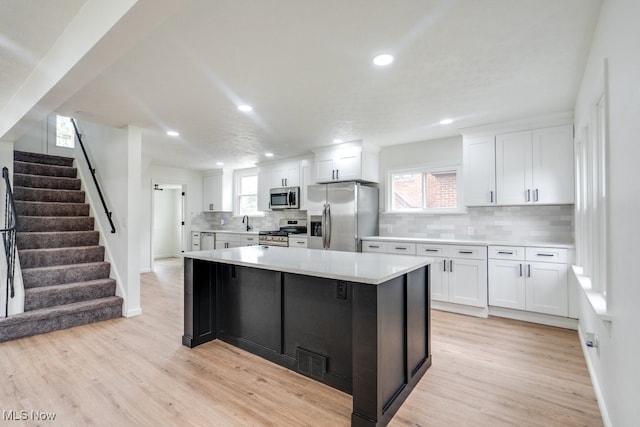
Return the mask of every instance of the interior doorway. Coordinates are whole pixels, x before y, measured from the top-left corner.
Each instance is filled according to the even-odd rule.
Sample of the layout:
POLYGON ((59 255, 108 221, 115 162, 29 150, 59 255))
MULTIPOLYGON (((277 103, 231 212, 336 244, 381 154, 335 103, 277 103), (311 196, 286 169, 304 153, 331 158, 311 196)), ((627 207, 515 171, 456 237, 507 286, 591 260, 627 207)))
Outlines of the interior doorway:
POLYGON ((186 239, 185 232, 185 212, 186 184, 155 181, 152 184, 152 219, 151 242, 151 270, 154 271, 154 261, 163 258, 179 257, 185 250, 186 239))

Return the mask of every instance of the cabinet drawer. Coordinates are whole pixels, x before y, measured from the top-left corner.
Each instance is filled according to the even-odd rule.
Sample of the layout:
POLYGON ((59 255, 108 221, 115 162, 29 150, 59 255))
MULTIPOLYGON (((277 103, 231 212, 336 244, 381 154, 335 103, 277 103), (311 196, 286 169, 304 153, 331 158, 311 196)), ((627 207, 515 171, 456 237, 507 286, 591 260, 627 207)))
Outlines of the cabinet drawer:
POLYGON ((462 258, 471 259, 486 260, 487 256, 487 246, 453 246, 448 249, 448 255, 453 258, 462 258))
POLYGON ((388 246, 386 242, 368 241, 363 241, 362 244, 362 251, 365 252, 376 252, 385 253, 387 252, 387 248, 388 246))
POLYGON ((387 253, 396 254, 412 255, 416 255, 416 243, 400 243, 388 242, 387 253))
POLYGON ((525 248, 518 246, 488 246, 488 257, 492 259, 502 259, 521 260, 525 260, 525 248))
POLYGON ((243 237, 243 243, 247 245, 257 245, 258 243, 258 237, 256 236, 247 236, 243 237))
POLYGON ((421 256, 440 257, 446 257, 446 248, 442 246, 427 244, 417 244, 416 249, 416 254, 421 256))
POLYGON ((567 263, 567 249, 561 248, 530 247, 526 247, 526 260, 529 261, 547 262, 558 263, 567 263))
POLYGON ((289 246, 292 247, 297 247, 306 248, 307 246, 307 238, 305 237, 289 237, 289 246))

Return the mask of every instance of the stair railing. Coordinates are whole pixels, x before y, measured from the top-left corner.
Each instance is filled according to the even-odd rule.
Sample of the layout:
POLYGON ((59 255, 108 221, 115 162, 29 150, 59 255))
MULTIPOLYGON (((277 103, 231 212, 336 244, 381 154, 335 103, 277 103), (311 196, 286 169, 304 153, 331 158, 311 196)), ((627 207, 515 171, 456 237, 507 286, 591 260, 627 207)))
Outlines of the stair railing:
POLYGON ((93 168, 81 138, 75 119, 71 119, 75 132, 76 136, 81 148, 90 171, 100 199, 111 228, 111 233, 116 233, 116 229, 112 217, 112 212, 108 210, 107 205, 102 193, 100 186, 96 177, 96 172, 95 168, 93 168))
POLYGON ((0 230, 2 234, 7 263, 7 277, 6 288, 5 311, 5 317, 8 317, 8 306, 9 298, 15 298, 14 279, 16 257, 16 236, 17 218, 14 199, 9 178, 9 172, 7 167, 3 167, 2 172, 2 176, 5 186, 5 201, 4 224, 4 228, 0 230))

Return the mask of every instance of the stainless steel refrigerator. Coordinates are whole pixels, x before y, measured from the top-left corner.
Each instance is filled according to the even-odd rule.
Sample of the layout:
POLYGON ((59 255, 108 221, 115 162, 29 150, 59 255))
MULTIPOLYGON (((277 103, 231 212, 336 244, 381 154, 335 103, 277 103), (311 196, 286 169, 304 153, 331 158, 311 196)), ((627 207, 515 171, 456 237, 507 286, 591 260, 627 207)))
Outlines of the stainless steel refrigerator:
POLYGON ((309 185, 307 193, 308 231, 308 248, 355 252, 361 252, 361 237, 378 235, 378 188, 352 182, 309 185))

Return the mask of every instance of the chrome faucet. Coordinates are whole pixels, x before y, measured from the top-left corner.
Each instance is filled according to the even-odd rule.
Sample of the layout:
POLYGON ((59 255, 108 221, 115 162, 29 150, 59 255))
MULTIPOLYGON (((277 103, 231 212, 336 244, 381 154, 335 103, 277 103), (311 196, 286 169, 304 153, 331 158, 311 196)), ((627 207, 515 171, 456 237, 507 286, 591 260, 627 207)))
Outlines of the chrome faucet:
POLYGON ((246 220, 246 231, 250 231, 251 229, 250 225, 249 224, 249 219, 248 215, 244 215, 242 221, 243 225, 245 222, 245 218, 246 220))

